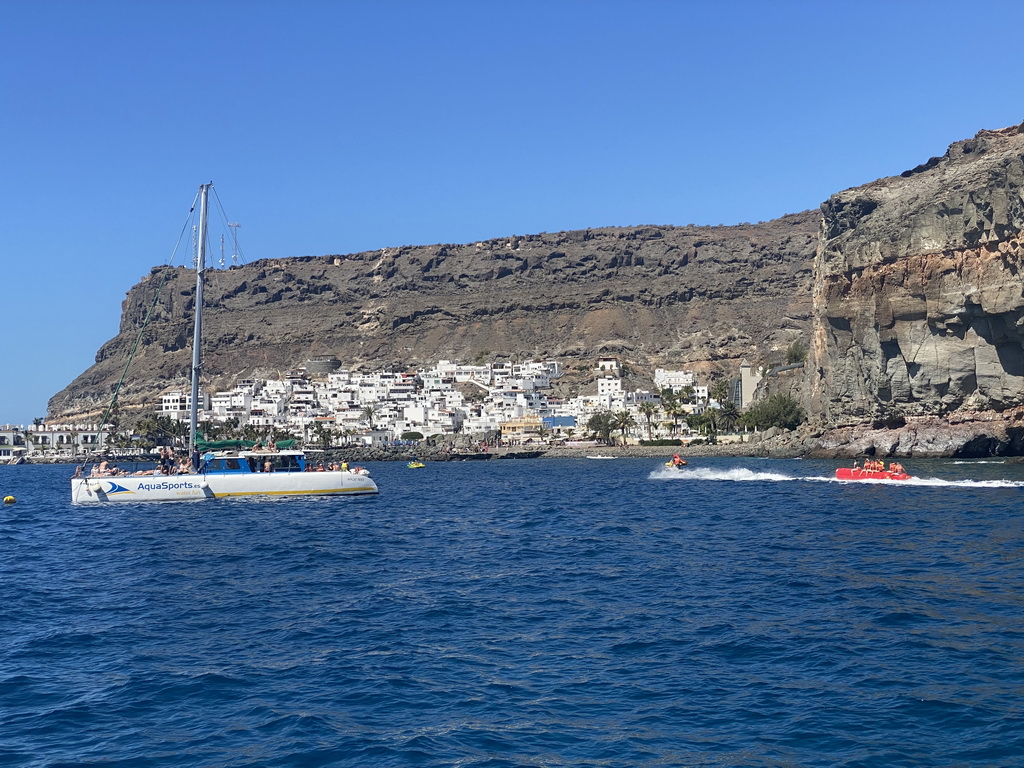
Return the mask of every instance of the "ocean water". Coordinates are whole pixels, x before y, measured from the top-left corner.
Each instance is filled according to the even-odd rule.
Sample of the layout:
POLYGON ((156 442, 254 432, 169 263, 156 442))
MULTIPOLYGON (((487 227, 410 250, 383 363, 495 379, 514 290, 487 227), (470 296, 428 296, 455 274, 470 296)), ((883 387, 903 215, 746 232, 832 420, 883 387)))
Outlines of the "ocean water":
POLYGON ((540 460, 445 463, 409 471, 401 463, 370 465, 382 493, 373 498, 70 506, 66 466, 0 467, 0 494, 18 498, 0 511, 0 766, 1024 766, 1024 465, 996 462, 905 462, 918 480, 897 484, 835 482, 831 462, 699 458, 677 474, 655 460, 540 460))

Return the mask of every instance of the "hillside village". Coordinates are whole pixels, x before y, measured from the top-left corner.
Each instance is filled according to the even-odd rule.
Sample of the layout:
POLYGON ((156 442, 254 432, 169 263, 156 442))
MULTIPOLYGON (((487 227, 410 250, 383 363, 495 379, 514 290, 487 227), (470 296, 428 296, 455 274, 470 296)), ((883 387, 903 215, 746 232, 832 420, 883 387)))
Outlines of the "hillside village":
MULTIPOLYGON (((231 390, 200 394, 199 423, 210 440, 231 435, 251 439, 298 438, 303 444, 377 446, 440 436, 468 435, 509 445, 586 438, 594 435, 594 415, 615 414, 623 442, 665 438, 693 440, 699 418, 709 409, 735 413, 752 402, 762 374, 743 361, 738 378, 711 387, 698 381, 693 371, 656 369, 653 376, 654 391, 624 388, 623 365, 614 357, 597 357, 590 372, 592 393, 562 399, 553 394, 553 383, 565 375, 561 361, 503 362, 475 365, 443 360, 430 368, 412 372, 389 370, 358 372, 343 369, 336 357, 323 355, 278 379, 239 379, 231 390)), ((97 424, 40 423, 0 428, 0 462, 34 454, 76 456, 103 448, 138 449, 146 422, 120 429, 114 417, 102 428, 97 424)), ((151 423, 170 424, 172 436, 183 436, 187 430, 191 395, 174 390, 161 396, 151 423)))

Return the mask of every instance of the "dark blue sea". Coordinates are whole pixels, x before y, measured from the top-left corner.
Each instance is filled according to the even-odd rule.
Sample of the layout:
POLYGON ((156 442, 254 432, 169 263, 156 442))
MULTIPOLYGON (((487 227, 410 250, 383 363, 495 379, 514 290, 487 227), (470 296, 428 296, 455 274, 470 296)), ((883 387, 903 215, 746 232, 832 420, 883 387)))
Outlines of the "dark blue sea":
POLYGON ((0 494, 18 499, 0 508, 0 760, 2 766, 1004 766, 1024 765, 1024 465, 999 462, 906 461, 907 470, 923 479, 903 484, 835 483, 833 462, 695 458, 685 472, 671 474, 656 460, 538 460, 370 466, 382 492, 373 498, 71 506, 67 466, 0 466, 0 494))

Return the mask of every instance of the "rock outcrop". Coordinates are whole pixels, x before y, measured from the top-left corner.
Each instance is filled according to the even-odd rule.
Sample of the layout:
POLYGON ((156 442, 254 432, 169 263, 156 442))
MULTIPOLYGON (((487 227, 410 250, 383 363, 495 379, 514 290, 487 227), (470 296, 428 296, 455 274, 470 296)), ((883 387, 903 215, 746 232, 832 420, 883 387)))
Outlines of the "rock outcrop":
POLYGON ((1024 403, 1024 246, 1020 234, 1024 224, 1024 131, 1018 126, 997 131, 982 131, 972 139, 953 144, 945 154, 901 175, 835 194, 822 207, 822 231, 815 264, 813 366, 811 411, 823 425, 841 426, 930 416, 1007 412, 1024 403))

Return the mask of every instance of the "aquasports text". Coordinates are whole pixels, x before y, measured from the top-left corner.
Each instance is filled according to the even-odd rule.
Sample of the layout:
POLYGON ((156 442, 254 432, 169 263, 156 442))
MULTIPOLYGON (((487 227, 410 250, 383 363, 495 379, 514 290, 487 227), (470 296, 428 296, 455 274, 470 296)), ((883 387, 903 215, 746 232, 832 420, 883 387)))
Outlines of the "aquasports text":
POLYGON ((171 482, 170 480, 158 483, 141 483, 137 486, 138 490, 154 491, 161 490, 200 489, 200 485, 185 481, 171 482))

